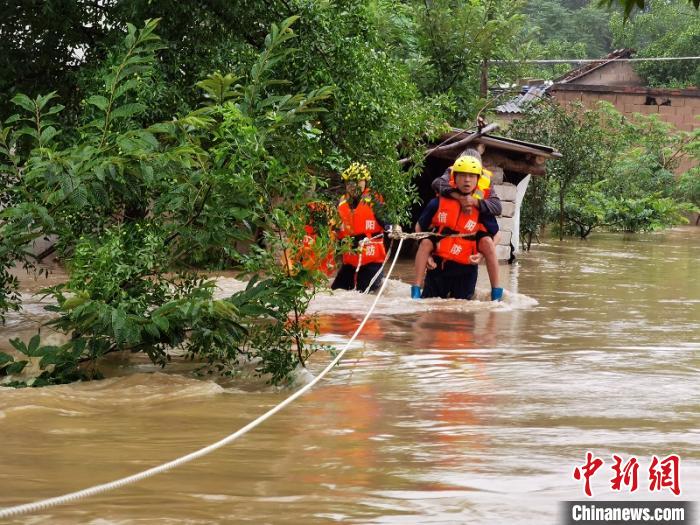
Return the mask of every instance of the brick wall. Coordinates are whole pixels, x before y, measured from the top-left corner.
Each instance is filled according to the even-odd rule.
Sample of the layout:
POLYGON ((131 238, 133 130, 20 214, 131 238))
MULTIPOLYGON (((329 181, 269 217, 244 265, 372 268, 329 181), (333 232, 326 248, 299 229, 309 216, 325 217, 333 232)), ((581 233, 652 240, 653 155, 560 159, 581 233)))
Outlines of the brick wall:
POLYGON ((620 86, 643 86, 644 82, 636 73, 629 62, 611 62, 602 67, 574 80, 576 84, 595 85, 620 86))
POLYGON ((497 247, 497 256, 500 261, 507 261, 510 257, 510 246, 513 228, 513 217, 515 213, 515 186, 504 182, 504 174, 503 169, 498 166, 492 161, 487 151, 483 157, 484 167, 492 172, 491 182, 494 189, 502 202, 503 210, 501 216, 497 218, 501 234, 499 245, 497 247))
MULTIPOLYGON (((596 90, 557 90, 555 86, 550 92, 554 98, 562 105, 566 105, 576 102, 582 103, 584 107, 594 110, 599 100, 606 100, 615 106, 618 111, 625 115, 631 115, 635 113, 646 115, 658 115, 660 119, 673 125, 676 129, 684 131, 692 131, 700 127, 700 94, 685 95, 679 90, 665 90, 624 89, 603 91, 598 85, 596 90), (660 105, 669 101, 671 105, 660 105)), ((679 167, 677 172, 682 173, 694 165, 686 159, 679 167)))
POLYGON ((700 97, 691 97, 675 96, 665 97, 659 96, 655 97, 623 93, 611 94, 581 93, 581 102, 587 107, 593 108, 599 100, 606 100, 614 105, 622 114, 629 115, 636 113, 640 113, 644 115, 658 115, 660 119, 674 125, 678 130, 691 131, 700 125, 700 109, 700 97), (647 104, 647 98, 655 100, 658 104, 647 104), (670 101, 670 105, 657 105, 663 101, 670 101))

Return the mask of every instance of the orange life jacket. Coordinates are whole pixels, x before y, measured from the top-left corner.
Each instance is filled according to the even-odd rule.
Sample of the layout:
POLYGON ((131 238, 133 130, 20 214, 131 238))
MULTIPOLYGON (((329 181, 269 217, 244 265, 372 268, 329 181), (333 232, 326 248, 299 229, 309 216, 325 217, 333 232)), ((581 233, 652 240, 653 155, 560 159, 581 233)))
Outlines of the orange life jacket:
MULTIPOLYGON (((447 229, 449 233, 466 234, 473 234, 484 229, 483 225, 479 224, 479 212, 476 206, 471 207, 469 212, 463 212, 459 201, 450 198, 440 197, 438 210, 433 217, 431 225, 437 229, 438 233, 443 233, 447 229)), ((440 239, 433 253, 445 260, 450 260, 462 264, 471 264, 470 256, 477 254, 477 242, 473 239, 454 237, 447 237, 440 239)))
MULTIPOLYGON (((333 250, 331 247, 326 254, 317 253, 316 243, 317 235, 313 227, 309 225, 304 225, 305 233, 302 245, 299 251, 298 257, 304 269, 311 270, 317 270, 322 272, 329 276, 333 274, 335 270, 335 262, 333 250)), ((331 231, 331 242, 333 239, 333 235, 331 231)))
MULTIPOLYGON (((368 239, 382 232, 383 228, 377 220, 373 210, 373 204, 375 200, 381 202, 381 198, 376 194, 372 195, 369 190, 365 189, 362 194, 359 202, 355 209, 350 208, 348 195, 343 196, 338 206, 338 211, 341 221, 341 225, 338 237, 341 239, 347 236, 363 235, 368 239)), ((360 256, 356 251, 343 254, 343 263, 355 266, 373 263, 382 263, 386 257, 383 236, 376 239, 369 240, 363 244, 360 261, 360 256)))

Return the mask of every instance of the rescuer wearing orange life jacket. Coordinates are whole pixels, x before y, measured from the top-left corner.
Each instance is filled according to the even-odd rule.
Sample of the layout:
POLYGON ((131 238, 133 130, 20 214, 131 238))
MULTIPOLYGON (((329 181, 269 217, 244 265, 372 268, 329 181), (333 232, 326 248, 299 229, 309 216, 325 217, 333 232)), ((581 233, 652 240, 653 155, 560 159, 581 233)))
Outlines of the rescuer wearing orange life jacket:
MULTIPOLYGON (((490 186, 490 172, 482 167, 479 151, 468 150, 454 162, 454 164, 444 176, 433 181, 433 187, 441 198, 457 201, 463 213, 472 210, 477 212, 480 229, 475 232, 477 252, 471 258, 470 264, 477 264, 482 256, 485 260, 492 288, 491 296, 492 300, 501 300, 503 292, 499 285, 499 269, 494 238, 498 235, 498 226, 495 216, 501 214, 501 205, 500 200, 490 186), (455 176, 460 173, 476 175, 477 181, 466 195, 456 187, 455 176)), ((427 239, 420 242, 415 262, 416 274, 416 281, 411 290, 412 298, 420 298, 426 267, 435 268, 434 262, 431 257, 434 246, 434 241, 427 239)), ((437 210, 439 200, 435 199, 428 204, 424 213, 430 216, 437 210)), ((426 230, 431 226, 429 221, 419 219, 419 226, 426 230)))
MULTIPOLYGON (((431 297, 471 299, 474 293, 479 268, 475 263, 475 258, 478 254, 478 234, 483 235, 486 229, 480 222, 480 211, 478 206, 472 205, 464 207, 458 199, 441 196, 429 202, 420 217, 416 226, 416 231, 427 231, 431 229, 437 233, 451 236, 444 237, 438 236, 423 241, 433 243, 431 269, 427 272, 421 297, 426 298, 431 297)), ((462 195, 471 195, 477 189, 482 167, 479 160, 468 155, 458 158, 451 169, 450 185, 462 195)))
MULTIPOLYGON (((341 223, 337 238, 353 237, 353 251, 343 254, 341 267, 331 286, 332 289, 340 289, 365 291, 376 273, 380 270, 386 256, 383 238, 384 222, 381 218, 383 199, 367 187, 371 178, 369 170, 365 165, 354 162, 341 175, 346 185, 346 193, 341 199, 338 206, 338 213, 341 223)), ((372 284, 372 291, 381 286, 382 274, 372 284)))
POLYGON ((319 228, 332 228, 334 211, 331 205, 321 201, 313 201, 306 204, 306 213, 308 217, 304 229, 304 235, 301 246, 290 258, 295 264, 300 264, 303 269, 310 271, 320 271, 329 276, 336 270, 334 252, 335 236, 332 229, 327 243, 322 243, 318 236, 319 228))

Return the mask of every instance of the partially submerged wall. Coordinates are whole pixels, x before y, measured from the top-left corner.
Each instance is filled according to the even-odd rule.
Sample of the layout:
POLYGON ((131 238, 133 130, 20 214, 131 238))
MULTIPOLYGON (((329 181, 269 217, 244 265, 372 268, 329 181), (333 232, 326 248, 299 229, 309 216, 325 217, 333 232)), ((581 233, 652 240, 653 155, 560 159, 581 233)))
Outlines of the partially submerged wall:
POLYGON ((500 198, 502 205, 502 212, 501 216, 497 218, 501 235, 497 249, 497 253, 499 261, 509 261, 511 258, 511 253, 515 253, 518 247, 519 229, 519 210, 520 204, 517 199, 518 194, 516 185, 511 182, 505 180, 503 169, 490 163, 488 152, 484 156, 484 166, 493 173, 492 180, 493 189, 500 198))

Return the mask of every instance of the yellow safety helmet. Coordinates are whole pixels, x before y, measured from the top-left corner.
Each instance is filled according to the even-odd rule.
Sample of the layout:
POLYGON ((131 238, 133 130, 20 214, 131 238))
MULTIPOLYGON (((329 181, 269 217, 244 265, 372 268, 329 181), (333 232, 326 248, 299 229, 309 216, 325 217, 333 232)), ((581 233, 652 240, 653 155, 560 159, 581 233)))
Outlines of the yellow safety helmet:
POLYGON ((452 174, 463 173, 475 174, 481 176, 483 172, 482 163, 476 157, 470 156, 460 156, 454 163, 452 167, 452 174))
POLYGON ((370 173, 368 167, 364 164, 356 162, 353 162, 348 168, 343 171, 341 175, 342 179, 346 181, 350 180, 354 180, 358 181, 363 180, 369 181, 371 178, 370 173))

